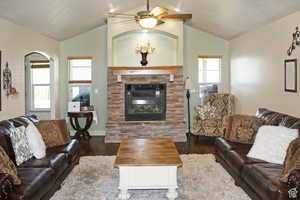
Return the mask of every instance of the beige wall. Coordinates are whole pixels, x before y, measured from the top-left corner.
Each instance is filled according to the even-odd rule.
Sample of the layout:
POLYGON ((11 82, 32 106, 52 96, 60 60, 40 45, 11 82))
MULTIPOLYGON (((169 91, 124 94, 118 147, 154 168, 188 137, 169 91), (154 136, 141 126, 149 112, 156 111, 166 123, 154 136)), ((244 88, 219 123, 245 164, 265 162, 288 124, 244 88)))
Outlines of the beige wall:
POLYGON ((0 19, 0 25, 1 29, 0 34, 0 49, 2 52, 2 61, 1 65, 2 69, 7 61, 12 72, 13 82, 13 86, 17 88, 19 94, 15 96, 7 98, 3 90, 2 91, 2 111, 0 111, 0 120, 22 115, 25 113, 25 77, 24 56, 29 53, 33 51, 39 51, 43 52, 47 54, 54 59, 55 65, 57 67, 59 51, 59 42, 48 38, 37 33, 31 31, 25 28, 11 23, 5 20, 0 19))
MULTIPOLYGON (((300 117, 300 98, 299 93, 290 93, 284 92, 284 60, 290 58, 300 58, 300 46, 296 49, 292 56, 287 56, 286 52, 292 40, 292 34, 294 31, 296 26, 299 26, 300 12, 297 12, 263 27, 257 29, 240 37, 230 41, 231 55, 231 90, 236 98, 236 113, 254 114, 258 107, 264 107, 291 114, 300 117)), ((299 79, 299 66, 298 68, 298 81, 299 79)))

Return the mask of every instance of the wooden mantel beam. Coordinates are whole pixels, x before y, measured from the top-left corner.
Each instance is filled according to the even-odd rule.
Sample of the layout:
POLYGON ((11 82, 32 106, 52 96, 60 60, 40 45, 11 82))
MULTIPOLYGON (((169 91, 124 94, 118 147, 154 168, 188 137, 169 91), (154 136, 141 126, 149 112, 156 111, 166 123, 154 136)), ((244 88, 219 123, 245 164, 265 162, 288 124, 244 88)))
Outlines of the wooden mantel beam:
POLYGON ((125 75, 170 75, 170 82, 172 82, 174 81, 174 77, 177 71, 183 68, 182 66, 153 66, 149 67, 111 67, 113 75, 119 76, 117 78, 118 82, 122 82, 122 76, 125 75))

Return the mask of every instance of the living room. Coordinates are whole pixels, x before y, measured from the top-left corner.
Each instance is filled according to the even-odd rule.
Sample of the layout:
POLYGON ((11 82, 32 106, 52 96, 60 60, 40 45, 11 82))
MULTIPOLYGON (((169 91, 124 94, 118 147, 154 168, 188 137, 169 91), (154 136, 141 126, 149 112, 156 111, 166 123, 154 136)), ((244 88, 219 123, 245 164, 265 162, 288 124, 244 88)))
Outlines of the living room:
POLYGON ((22 200, 49 199, 53 200, 70 199, 132 200, 149 199, 191 200, 210 199, 300 199, 300 173, 298 163, 300 153, 298 133, 300 126, 300 112, 295 108, 299 105, 297 59, 300 54, 300 34, 299 30, 300 2, 292 0, 254 1, 231 0, 227 2, 212 1, 154 0, 114 0, 81 2, 77 1, 45 1, 29 0, 25 2, 11 0, 0 2, 0 70, 1 74, 0 123, 0 199, 22 200))

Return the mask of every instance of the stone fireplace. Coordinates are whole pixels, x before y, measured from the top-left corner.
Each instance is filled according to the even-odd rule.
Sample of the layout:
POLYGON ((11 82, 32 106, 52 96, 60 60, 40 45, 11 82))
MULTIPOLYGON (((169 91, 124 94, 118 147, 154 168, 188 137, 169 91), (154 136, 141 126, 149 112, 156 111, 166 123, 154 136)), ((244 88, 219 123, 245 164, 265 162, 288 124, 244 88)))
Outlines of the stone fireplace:
POLYGON ((108 103, 107 101, 108 120, 106 126, 107 129, 105 141, 108 143, 116 143, 126 138, 169 138, 177 142, 181 142, 186 141, 186 127, 184 119, 184 88, 183 71, 182 66, 167 66, 163 67, 108 67, 108 103))

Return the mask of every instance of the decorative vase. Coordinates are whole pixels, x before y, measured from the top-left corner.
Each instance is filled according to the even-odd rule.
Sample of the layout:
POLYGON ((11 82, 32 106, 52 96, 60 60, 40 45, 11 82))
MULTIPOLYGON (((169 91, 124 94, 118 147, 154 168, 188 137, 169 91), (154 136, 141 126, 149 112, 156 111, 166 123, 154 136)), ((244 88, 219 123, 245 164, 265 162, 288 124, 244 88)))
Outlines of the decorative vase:
POLYGON ((140 62, 142 66, 146 66, 148 63, 147 58, 148 52, 144 53, 141 52, 142 58, 141 62, 140 62))

